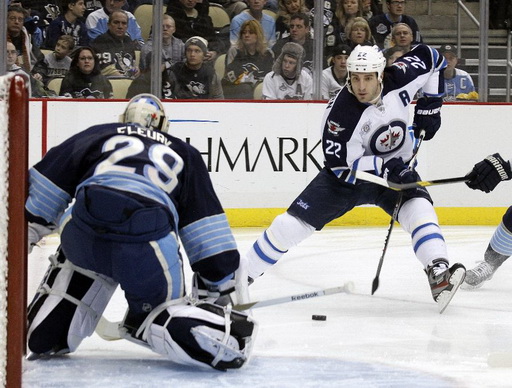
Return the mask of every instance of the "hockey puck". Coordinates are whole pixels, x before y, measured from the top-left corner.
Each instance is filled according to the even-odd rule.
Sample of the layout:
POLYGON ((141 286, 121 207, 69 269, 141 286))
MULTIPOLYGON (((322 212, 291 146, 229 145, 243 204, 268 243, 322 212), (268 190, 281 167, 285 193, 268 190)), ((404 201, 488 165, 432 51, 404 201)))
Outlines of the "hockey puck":
POLYGON ((326 321, 326 315, 312 315, 312 320, 321 321, 326 321))

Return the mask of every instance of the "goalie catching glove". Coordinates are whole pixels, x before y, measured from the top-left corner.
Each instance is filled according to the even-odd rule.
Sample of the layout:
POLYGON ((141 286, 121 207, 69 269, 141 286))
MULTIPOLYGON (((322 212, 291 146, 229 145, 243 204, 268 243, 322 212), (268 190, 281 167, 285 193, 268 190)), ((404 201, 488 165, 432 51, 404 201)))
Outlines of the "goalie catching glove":
POLYGON ((512 171, 510 162, 503 159, 499 153, 496 153, 488 156, 485 159, 475 165, 472 170, 468 175, 470 180, 466 182, 467 186, 475 190, 480 190, 489 193, 502 181, 512 179, 512 171))
POLYGON ((413 128, 415 137, 419 138, 422 130, 425 130, 425 135, 424 140, 429 140, 433 138, 441 125, 441 117, 440 112, 442 104, 442 98, 436 97, 423 97, 418 99, 415 108, 415 113, 413 121, 413 128))

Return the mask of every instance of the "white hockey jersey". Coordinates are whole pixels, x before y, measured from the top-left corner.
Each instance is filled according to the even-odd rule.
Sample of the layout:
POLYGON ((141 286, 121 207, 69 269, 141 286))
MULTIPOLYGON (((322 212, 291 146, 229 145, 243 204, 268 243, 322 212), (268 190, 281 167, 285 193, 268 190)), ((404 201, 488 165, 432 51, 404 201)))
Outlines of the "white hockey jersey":
POLYGON ((446 60, 434 49, 425 45, 418 45, 384 70, 383 90, 381 102, 375 105, 359 102, 347 87, 343 88, 334 99, 330 101, 324 114, 322 143, 325 166, 331 169, 340 179, 355 184, 355 178, 350 174, 350 170, 364 170, 380 176, 383 163, 392 158, 401 157, 406 162, 412 158, 415 140, 409 133, 409 105, 420 88, 425 96, 442 96, 444 89, 443 71, 446 66, 446 60))
POLYGON ((313 91, 312 89, 313 85, 312 78, 306 70, 302 69, 301 73, 297 79, 291 84, 287 83, 283 77, 273 72, 267 73, 263 81, 262 99, 283 100, 311 100, 313 91))

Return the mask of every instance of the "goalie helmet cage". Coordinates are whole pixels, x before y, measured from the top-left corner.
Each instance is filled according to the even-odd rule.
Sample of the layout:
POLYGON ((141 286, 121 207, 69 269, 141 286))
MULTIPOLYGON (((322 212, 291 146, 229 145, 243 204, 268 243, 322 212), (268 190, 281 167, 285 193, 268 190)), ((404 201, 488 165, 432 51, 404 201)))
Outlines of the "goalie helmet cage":
POLYGON ((24 207, 28 192, 28 92, 25 77, 18 75, 10 74, 0 77, 0 131, 1 135, 0 167, 3 181, 0 185, 1 200, 0 221, 1 225, 0 242, 1 257, 0 268, 0 386, 15 388, 22 387, 22 365, 26 347, 26 312, 27 300, 26 296, 27 282, 27 225, 24 211, 24 207))

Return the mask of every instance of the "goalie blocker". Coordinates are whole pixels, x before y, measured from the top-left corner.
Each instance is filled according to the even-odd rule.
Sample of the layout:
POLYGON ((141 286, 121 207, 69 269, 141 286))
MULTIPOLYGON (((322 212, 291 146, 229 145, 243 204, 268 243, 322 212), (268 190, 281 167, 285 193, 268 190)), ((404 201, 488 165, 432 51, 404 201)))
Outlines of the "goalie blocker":
MULTIPOLYGON (((219 370, 223 370, 242 367, 250 355, 256 327, 256 323, 245 313, 231 310, 229 306, 225 307, 206 302, 191 302, 183 298, 162 304, 155 308, 139 328, 124 327, 124 338, 141 345, 145 346, 179 364, 198 366, 210 366, 219 370)), ((29 322, 28 333, 29 360, 56 355, 71 353, 77 350, 83 339, 91 335, 116 288, 118 284, 107 277, 76 267, 66 259, 60 251, 49 258, 51 263, 34 299, 29 307, 28 318, 29 322)))

